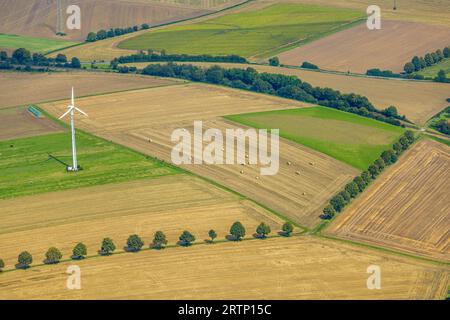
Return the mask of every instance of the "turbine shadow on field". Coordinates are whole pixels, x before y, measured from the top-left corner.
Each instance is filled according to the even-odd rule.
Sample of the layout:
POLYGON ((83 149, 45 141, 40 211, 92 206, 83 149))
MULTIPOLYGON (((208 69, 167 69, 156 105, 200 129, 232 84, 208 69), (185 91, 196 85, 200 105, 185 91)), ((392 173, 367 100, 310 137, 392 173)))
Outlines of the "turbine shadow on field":
POLYGON ((52 159, 65 166, 66 167, 67 167, 70 165, 68 164, 55 156, 54 156, 50 154, 48 154, 49 158, 49 160, 52 159))

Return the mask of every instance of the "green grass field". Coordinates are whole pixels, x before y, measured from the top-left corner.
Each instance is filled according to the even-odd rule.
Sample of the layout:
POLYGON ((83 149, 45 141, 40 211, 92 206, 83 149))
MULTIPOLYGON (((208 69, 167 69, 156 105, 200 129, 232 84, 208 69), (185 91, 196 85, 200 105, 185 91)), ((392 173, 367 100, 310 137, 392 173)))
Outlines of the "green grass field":
POLYGON ((435 78, 440 70, 444 70, 446 72, 447 78, 450 78, 450 58, 448 58, 443 60, 437 64, 426 68, 416 73, 422 75, 426 78, 435 78))
POLYGON ((77 42, 55 39, 39 38, 28 36, 5 34, 0 34, 0 48, 23 48, 27 49, 32 52, 39 52, 44 53, 55 50, 60 49, 77 44, 77 42))
POLYGON ((319 151, 359 169, 364 170, 403 133, 404 129, 371 119, 325 107, 313 107, 299 109, 263 112, 226 116, 227 119, 257 128, 280 129, 280 136, 319 151))
POLYGON ((169 27, 161 30, 154 31, 126 40, 119 44, 119 48, 130 49, 139 49, 146 50, 150 48, 158 51, 164 49, 169 53, 202 54, 222 55, 229 54, 236 54, 247 57, 272 51, 278 51, 280 46, 290 44, 311 37, 316 37, 323 33, 328 33, 333 29, 361 18, 363 14, 357 11, 309 5, 291 4, 277 4, 256 11, 242 12, 223 16, 190 25, 169 27))
POLYGON ((67 173, 64 163, 71 164, 72 160, 71 151, 71 137, 69 132, 60 133, 0 142, 0 199, 24 195, 109 183, 141 178, 162 176, 177 173, 178 170, 152 159, 120 146, 81 132, 76 132, 77 143, 78 163, 84 169, 76 173, 67 173), (59 160, 50 158, 49 154, 53 156, 59 160))

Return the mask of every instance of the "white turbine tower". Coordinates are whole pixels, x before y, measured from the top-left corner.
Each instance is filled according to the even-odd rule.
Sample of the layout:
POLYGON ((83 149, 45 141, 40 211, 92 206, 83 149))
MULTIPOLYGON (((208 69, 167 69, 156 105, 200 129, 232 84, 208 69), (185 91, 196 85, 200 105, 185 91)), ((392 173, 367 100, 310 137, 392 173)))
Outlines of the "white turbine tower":
POLYGON ((72 167, 67 167, 67 171, 78 171, 78 167, 76 153, 75 131, 74 124, 74 112, 75 110, 86 116, 88 116, 87 114, 75 106, 74 101, 74 90, 72 86, 72 90, 71 103, 67 108, 69 109, 58 119, 63 119, 66 115, 70 113, 71 119, 71 127, 72 143, 73 163, 72 167))

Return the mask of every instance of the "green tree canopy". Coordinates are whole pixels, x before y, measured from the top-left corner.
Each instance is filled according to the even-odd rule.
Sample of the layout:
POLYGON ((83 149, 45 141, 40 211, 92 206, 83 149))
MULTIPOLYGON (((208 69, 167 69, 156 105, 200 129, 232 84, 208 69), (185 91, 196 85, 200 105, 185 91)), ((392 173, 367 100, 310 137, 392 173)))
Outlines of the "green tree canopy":
POLYGON ((29 252, 25 251, 21 253, 20 253, 18 257, 18 261, 19 267, 24 268, 28 268, 32 262, 33 260, 32 256, 29 252))
POLYGON ((279 66, 280 62, 279 63, 279 59, 278 57, 274 57, 269 59, 269 64, 272 66, 279 66))
POLYGON ((138 235, 134 234, 132 236, 131 234, 127 240, 127 251, 135 252, 140 251, 144 244, 144 243, 140 237, 138 235))
POLYGON ((409 74, 414 72, 415 71, 415 67, 413 63, 409 62, 407 63, 406 63, 404 67, 404 71, 409 74))
POLYGON ((87 254, 87 249, 86 245, 82 243, 77 243, 79 244, 76 244, 72 251, 72 258, 75 259, 84 259, 87 254))
POLYGON ((98 39, 96 37, 96 33, 94 32, 89 32, 86 39, 87 42, 94 42, 98 39))
POLYGON ((190 231, 185 230, 180 236, 179 238, 180 242, 180 245, 185 246, 190 246, 195 240, 196 239, 194 235, 189 232, 190 231))
POLYGON ((24 48, 19 48, 14 51, 12 57, 14 59, 20 64, 24 64, 30 61, 31 59, 31 52, 24 48))
POLYGON ((354 181, 349 183, 345 186, 345 190, 349 193, 352 198, 354 198, 358 195, 359 191, 359 187, 354 181))
POLYGON ((115 251, 116 247, 112 239, 108 238, 104 238, 102 242, 100 252, 98 252, 102 255, 110 255, 115 251))
POLYGON ((293 224, 289 222, 285 222, 282 227, 282 232, 283 232, 285 236, 290 236, 294 229, 293 224))
POLYGON ((334 217, 336 213, 336 211, 332 205, 327 205, 323 210, 323 215, 325 219, 330 219, 334 217))
POLYGON ((239 241, 241 240, 241 238, 245 237, 246 230, 245 229, 241 222, 237 221, 231 226, 230 230, 230 234, 234 237, 234 240, 239 241))
POLYGON ((162 249, 168 242, 166 238, 166 235, 161 231, 157 231, 154 235, 153 241, 151 246, 156 249, 162 249))
POLYGON ((81 68, 81 64, 80 60, 76 57, 72 57, 71 62, 71 67, 73 68, 77 68, 77 69, 81 68))
POLYGON ((65 63, 67 62, 67 58, 66 55, 60 53, 56 55, 55 61, 58 63, 65 63))
POLYGON ((263 239, 267 237, 267 236, 271 231, 271 230, 270 226, 263 222, 256 228, 256 233, 258 238, 262 238, 263 239))
POLYGON ((208 233, 209 237, 211 238, 211 242, 213 242, 216 237, 217 239, 217 234, 215 230, 211 229, 208 233))
POLYGON ((61 261, 62 256, 61 252, 56 248, 54 247, 50 247, 52 248, 49 248, 45 255, 45 263, 48 264, 54 264, 59 263, 60 259, 61 261))

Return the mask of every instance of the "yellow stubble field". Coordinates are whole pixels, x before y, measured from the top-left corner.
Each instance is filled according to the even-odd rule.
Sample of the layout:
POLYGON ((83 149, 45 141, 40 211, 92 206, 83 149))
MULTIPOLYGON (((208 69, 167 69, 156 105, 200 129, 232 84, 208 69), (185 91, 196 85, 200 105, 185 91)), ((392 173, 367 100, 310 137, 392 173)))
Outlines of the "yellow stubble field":
POLYGON ((442 299, 446 294, 450 278, 448 267, 431 264, 355 246, 311 236, 297 236, 289 238, 274 238, 263 240, 197 245, 187 248, 168 248, 164 250, 149 250, 138 253, 128 253, 24 270, 0 274, 0 299, 442 299), (66 284, 68 277, 66 270, 69 265, 78 265, 81 271, 81 290, 68 290, 66 284), (381 272, 381 289, 368 289, 367 282, 369 275, 366 268, 379 265, 381 272))
POLYGON ((422 140, 412 147, 396 164, 389 168, 326 229, 327 233, 343 238, 402 250, 416 255, 420 255, 449 262, 450 258, 450 201, 448 197, 450 193, 450 147, 431 140, 422 140))
POLYGON ((64 260, 71 256, 73 247, 80 241, 88 246, 88 255, 96 255, 103 238, 108 237, 113 239, 118 250, 123 250, 129 235, 138 234, 144 241, 147 248, 153 237, 154 233, 159 230, 165 233, 170 244, 175 244, 183 230, 188 230, 196 236, 198 243, 208 238, 208 230, 215 229, 220 240, 229 234, 229 227, 236 221, 240 221, 247 228, 247 236, 251 237, 260 223, 265 222, 270 225, 274 233, 280 230, 283 221, 251 202, 199 179, 185 174, 178 174, 173 176, 151 179, 144 179, 123 183, 89 187, 73 190, 21 197, 0 201, 0 256, 4 261, 7 269, 14 269, 19 253, 26 250, 33 255, 34 264, 41 264, 48 248, 54 246, 61 250, 64 260))

